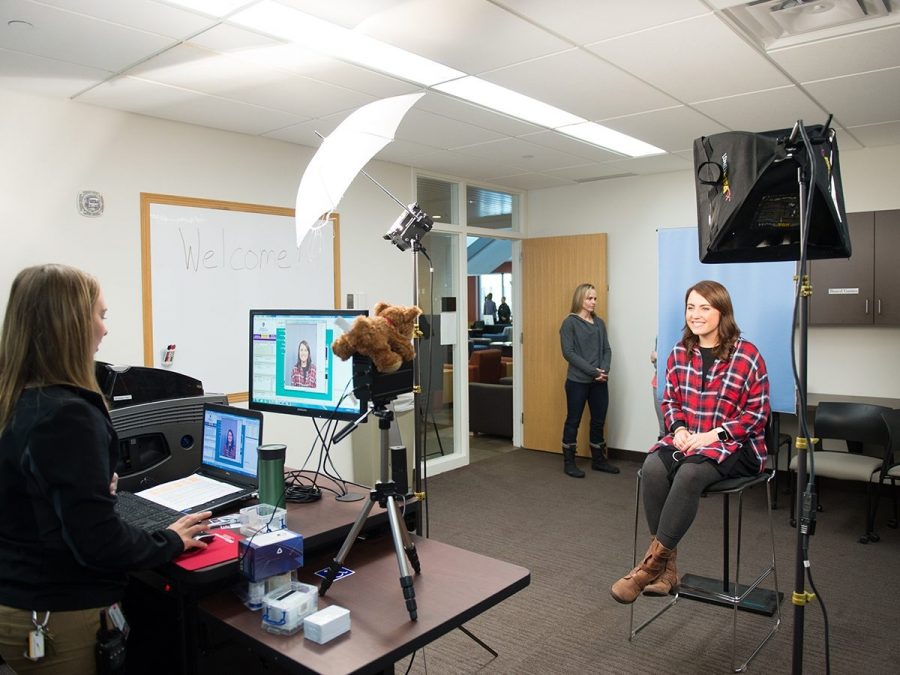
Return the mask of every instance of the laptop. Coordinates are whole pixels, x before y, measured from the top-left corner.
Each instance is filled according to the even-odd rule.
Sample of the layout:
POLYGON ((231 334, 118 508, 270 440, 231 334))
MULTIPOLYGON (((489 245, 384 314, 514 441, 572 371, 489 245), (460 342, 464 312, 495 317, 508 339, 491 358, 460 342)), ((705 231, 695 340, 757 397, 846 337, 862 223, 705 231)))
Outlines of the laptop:
POLYGON ((258 448, 262 441, 263 416, 261 412, 206 402, 203 409, 201 465, 197 471, 186 477, 163 483, 134 494, 120 492, 117 507, 120 516, 128 522, 146 529, 151 525, 145 512, 155 504, 162 507, 160 519, 169 518, 168 523, 172 523, 171 516, 210 510, 218 512, 252 496, 258 491, 258 448), (128 514, 135 512, 134 519, 128 514))

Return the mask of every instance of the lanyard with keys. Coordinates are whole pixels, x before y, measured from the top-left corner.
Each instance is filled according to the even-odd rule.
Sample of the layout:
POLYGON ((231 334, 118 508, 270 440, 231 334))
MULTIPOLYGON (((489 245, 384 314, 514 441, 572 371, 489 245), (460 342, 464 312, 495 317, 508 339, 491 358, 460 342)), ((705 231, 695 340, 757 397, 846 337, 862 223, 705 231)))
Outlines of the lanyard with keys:
POLYGON ((52 636, 46 628, 49 621, 50 612, 46 611, 42 622, 38 623, 38 615, 37 611, 32 611, 32 621, 34 628, 28 635, 28 642, 26 651, 23 656, 32 661, 37 661, 45 656, 45 640, 52 640, 52 636))

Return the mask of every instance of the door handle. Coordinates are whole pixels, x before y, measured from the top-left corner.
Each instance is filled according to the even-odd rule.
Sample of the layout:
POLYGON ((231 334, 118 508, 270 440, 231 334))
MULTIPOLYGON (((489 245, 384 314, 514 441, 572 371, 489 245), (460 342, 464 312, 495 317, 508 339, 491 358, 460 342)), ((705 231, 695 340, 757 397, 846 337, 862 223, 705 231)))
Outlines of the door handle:
POLYGON ((869 302, 868 298, 866 298, 865 303, 865 314, 868 315, 869 313, 869 302))
POLYGON ((880 297, 877 301, 877 314, 880 315, 881 315, 882 311, 881 305, 881 301, 880 297))

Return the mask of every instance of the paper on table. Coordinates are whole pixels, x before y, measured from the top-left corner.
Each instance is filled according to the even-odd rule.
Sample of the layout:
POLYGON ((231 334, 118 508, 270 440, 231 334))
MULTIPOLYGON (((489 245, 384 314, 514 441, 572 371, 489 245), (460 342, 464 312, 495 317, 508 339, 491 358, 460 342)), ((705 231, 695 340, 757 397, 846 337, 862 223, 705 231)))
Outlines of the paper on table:
POLYGON ((184 478, 164 483, 137 493, 140 496, 178 511, 183 511, 235 492, 239 492, 241 488, 197 474, 193 474, 184 478))

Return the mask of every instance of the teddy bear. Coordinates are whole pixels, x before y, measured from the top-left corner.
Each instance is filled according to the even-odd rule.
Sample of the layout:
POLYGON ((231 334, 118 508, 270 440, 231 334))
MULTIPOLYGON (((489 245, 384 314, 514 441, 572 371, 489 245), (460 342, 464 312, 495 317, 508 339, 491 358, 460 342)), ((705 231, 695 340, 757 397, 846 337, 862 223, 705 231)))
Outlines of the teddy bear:
POLYGON ((355 353, 370 357, 377 371, 384 373, 396 372, 404 362, 411 361, 416 355, 411 342, 415 328, 415 320, 423 312, 418 306, 396 306, 380 301, 375 306, 371 317, 359 316, 347 331, 332 343, 332 352, 344 361, 355 353))

